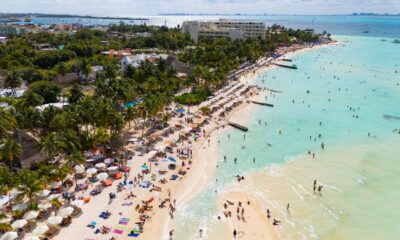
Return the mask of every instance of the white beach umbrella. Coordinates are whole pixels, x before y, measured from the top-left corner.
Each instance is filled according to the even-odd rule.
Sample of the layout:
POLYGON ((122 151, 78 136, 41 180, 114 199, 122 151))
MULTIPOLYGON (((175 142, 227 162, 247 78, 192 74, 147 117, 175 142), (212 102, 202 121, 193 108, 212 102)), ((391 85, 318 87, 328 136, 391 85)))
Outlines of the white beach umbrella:
POLYGON ((104 160, 105 165, 106 164, 109 164, 113 162, 115 160, 111 158, 108 158, 104 160))
POLYGON ((112 166, 106 169, 109 171, 114 171, 118 170, 118 167, 116 166, 112 166))
POLYGON ((93 158, 89 158, 91 159, 87 159, 86 162, 91 163, 89 162, 94 162, 96 160, 93 158))
POLYGON ((39 209, 44 210, 51 208, 53 206, 49 203, 40 203, 38 206, 39 209))
POLYGON ((82 200, 77 199, 77 200, 72 201, 71 204, 71 205, 76 206, 80 206, 84 204, 85 202, 82 200))
POLYGON ((60 187, 62 183, 60 182, 62 181, 58 182, 53 181, 49 183, 50 187, 52 188, 56 188, 60 187))
POLYGON ((94 166, 97 168, 105 168, 106 166, 106 164, 102 163, 98 163, 94 166))
POLYGON ((101 173, 97 175, 97 177, 100 181, 104 180, 108 178, 108 174, 106 173, 101 173))
POLYGON ((37 226, 32 232, 32 234, 37 235, 42 235, 46 233, 49 229, 50 228, 46 225, 39 225, 41 226, 37 226))
POLYGON ((28 207, 26 203, 20 203, 22 204, 18 204, 12 207, 12 210, 15 211, 22 211, 26 209, 28 208, 26 207, 28 207))
POLYGON ((27 237, 23 240, 39 240, 41 239, 37 236, 30 236, 28 237, 27 237))
POLYGON ((0 223, 10 223, 12 219, 7 217, 5 218, 0 219, 0 223))
POLYGON ((19 219, 21 220, 17 220, 12 223, 11 226, 13 229, 17 229, 22 228, 28 223, 26 219, 19 219))
POLYGON ((74 212, 74 208, 70 207, 66 207, 62 209, 61 209, 58 214, 60 216, 64 218, 68 217, 69 216, 74 212))
POLYGON ((52 225, 57 225, 61 223, 63 219, 61 216, 54 216, 50 217, 47 221, 47 224, 52 225))
POLYGON ((83 173, 85 171, 85 167, 81 165, 76 165, 74 168, 75 172, 78 173, 83 173))
POLYGON ((39 212, 37 211, 31 211, 27 212, 24 216, 24 219, 29 220, 31 220, 37 218, 37 217, 39 214, 39 212))
POLYGON ((50 190, 46 189, 43 190, 37 193, 37 196, 40 197, 46 197, 52 192, 50 190))
POLYGON ((95 168, 90 168, 86 170, 86 173, 89 174, 96 174, 97 173, 97 169, 95 168))
POLYGON ((54 200, 53 199, 61 197, 61 194, 54 194, 50 195, 47 199, 50 201, 54 200))
POLYGON ((6 232, 1 238, 0 240, 13 240, 17 238, 18 238, 18 233, 16 232, 6 232))

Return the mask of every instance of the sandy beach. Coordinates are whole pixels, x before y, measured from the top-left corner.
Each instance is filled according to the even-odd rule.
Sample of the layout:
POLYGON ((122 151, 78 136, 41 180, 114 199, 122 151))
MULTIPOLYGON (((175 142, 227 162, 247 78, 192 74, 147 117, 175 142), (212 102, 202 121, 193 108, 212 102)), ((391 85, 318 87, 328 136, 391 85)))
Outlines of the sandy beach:
MULTIPOLYGON (((205 135, 192 143, 192 155, 189 163, 183 166, 181 161, 177 161, 177 169, 187 172, 177 181, 168 181, 163 184, 159 182, 161 178, 168 179, 177 171, 171 171, 161 177, 155 173, 143 177, 151 182, 152 175, 157 175, 153 179, 158 181, 152 181, 157 188, 153 191, 147 188, 141 188, 134 185, 126 188, 117 194, 115 199, 109 202, 109 194, 115 191, 118 180, 113 182, 113 186, 104 189, 102 193, 92 198, 89 203, 81 206, 83 213, 67 227, 62 229, 55 239, 111 239, 132 239, 126 235, 137 226, 137 219, 143 218, 143 213, 137 210, 145 206, 145 224, 139 239, 167 239, 172 226, 170 209, 178 208, 183 206, 201 192, 204 187, 213 175, 219 161, 217 137, 220 132, 224 130, 228 119, 246 125, 247 119, 251 118, 255 105, 247 102, 250 98, 242 96, 233 97, 236 93, 229 92, 234 88, 245 89, 252 85, 252 81, 258 73, 274 66, 268 63, 246 72, 240 76, 239 81, 234 84, 226 91, 219 94, 214 97, 216 105, 225 101, 227 107, 232 100, 243 102, 222 117, 220 113, 222 109, 209 116, 208 124, 203 127, 205 135), (95 230, 85 227, 92 222, 96 222, 96 227, 105 226, 114 230, 108 234, 95 234, 95 230), (101 219, 97 216, 104 211, 111 211, 111 216, 107 219, 101 219), (121 218, 129 219, 124 225, 119 224, 121 218), (136 197, 127 198, 131 191, 136 197), (113 231, 117 228, 121 231, 113 231), (160 208, 163 204, 167 205, 160 208)), ((241 231, 242 239, 276 239, 277 235, 273 227, 261 228, 270 221, 265 215, 265 211, 254 196, 249 196, 237 191, 231 191, 218 197, 218 202, 221 203, 228 198, 235 202, 245 202, 250 201, 251 205, 247 206, 245 216, 246 222, 236 220, 236 218, 226 219, 222 222, 226 225, 227 236, 231 235, 232 229, 237 229, 241 231)), ((132 182, 140 172, 144 164, 149 164, 148 160, 151 156, 148 153, 143 156, 136 156, 128 161, 128 166, 132 169, 127 180, 132 182)), ((270 92, 262 91, 256 96, 252 96, 252 100, 262 100, 270 92)), ((177 133, 163 140, 159 146, 164 145, 169 140, 175 140, 179 137, 177 133)), ((196 112, 200 107, 211 103, 204 103, 200 106, 194 107, 189 111, 196 112)), ((81 196, 87 196, 92 186, 85 192, 81 192, 81 196)), ((157 168, 150 163, 150 172, 153 172, 152 168, 157 168)), ((186 142, 177 147, 185 147, 186 142)), ((314 48, 306 48, 302 51, 314 48)), ((292 54, 284 57, 293 56, 292 54)))

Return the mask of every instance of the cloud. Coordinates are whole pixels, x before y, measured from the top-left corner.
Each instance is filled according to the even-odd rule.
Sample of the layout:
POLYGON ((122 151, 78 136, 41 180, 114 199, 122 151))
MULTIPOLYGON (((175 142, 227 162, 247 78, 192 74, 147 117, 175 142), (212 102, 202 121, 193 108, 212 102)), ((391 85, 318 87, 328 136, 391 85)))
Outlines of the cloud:
POLYGON ((400 0, 117 0, 119 1, 111 0, 0 0, 1 6, 0 12, 33 12, 81 14, 115 16, 154 15, 162 12, 177 13, 175 12, 198 13, 247 13, 290 14, 333 14, 357 12, 381 12, 400 13, 400 0))

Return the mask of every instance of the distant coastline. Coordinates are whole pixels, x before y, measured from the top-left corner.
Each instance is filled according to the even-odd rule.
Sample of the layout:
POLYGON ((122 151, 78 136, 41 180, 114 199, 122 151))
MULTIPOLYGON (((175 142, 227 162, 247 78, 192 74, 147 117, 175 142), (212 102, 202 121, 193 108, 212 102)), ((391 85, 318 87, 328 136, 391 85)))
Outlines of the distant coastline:
POLYGON ((17 18, 22 18, 28 16, 33 16, 39 18, 78 18, 95 19, 99 19, 118 20, 149 20, 149 18, 140 18, 120 17, 113 17, 107 16, 103 17, 99 16, 81 15, 60 14, 53 14, 33 13, 0 13, 0 18, 8 18, 12 17, 17 18))

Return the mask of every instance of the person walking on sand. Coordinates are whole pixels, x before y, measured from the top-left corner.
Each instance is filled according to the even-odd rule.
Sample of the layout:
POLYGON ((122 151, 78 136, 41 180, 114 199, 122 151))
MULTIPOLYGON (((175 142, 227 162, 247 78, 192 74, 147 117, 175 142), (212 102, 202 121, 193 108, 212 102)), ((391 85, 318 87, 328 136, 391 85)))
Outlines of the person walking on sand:
POLYGON ((169 239, 172 240, 173 238, 173 234, 174 230, 170 230, 172 231, 169 231, 169 239))
POLYGON ((290 213, 290 205, 291 204, 287 203, 287 212, 290 213))
POLYGON ((267 209, 267 217, 269 220, 271 216, 270 215, 270 211, 271 210, 267 209))
POLYGON ((313 191, 315 194, 316 189, 317 181, 315 178, 313 185, 313 191))
POLYGON ((319 193, 321 193, 323 186, 321 185, 319 185, 318 190, 319 193))
POLYGON ((235 228, 233 231, 233 236, 235 240, 237 236, 237 232, 235 228))

